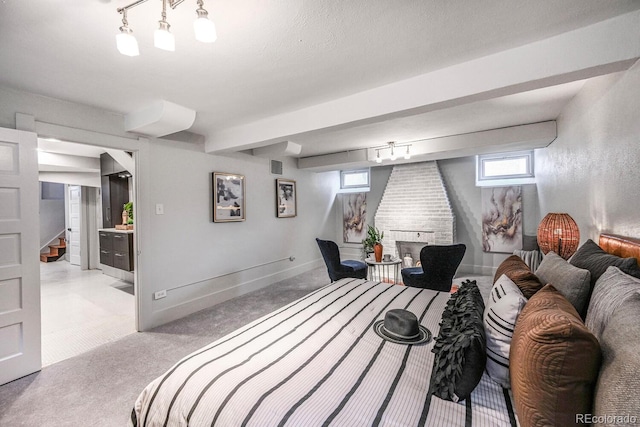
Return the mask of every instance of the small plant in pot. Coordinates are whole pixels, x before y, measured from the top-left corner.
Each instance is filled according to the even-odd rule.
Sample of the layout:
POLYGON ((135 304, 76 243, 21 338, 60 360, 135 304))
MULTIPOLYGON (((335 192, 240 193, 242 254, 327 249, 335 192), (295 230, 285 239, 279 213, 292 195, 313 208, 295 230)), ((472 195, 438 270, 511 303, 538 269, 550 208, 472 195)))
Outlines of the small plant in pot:
POLYGON ((127 225, 127 229, 132 229, 134 221, 133 220, 133 202, 129 202, 123 205, 123 225, 126 225, 127 225), (126 219, 126 224, 125 223, 125 217, 126 219))
POLYGON ((367 229, 367 234, 366 238, 362 241, 363 247, 365 254, 365 258, 369 256, 370 253, 374 253, 376 262, 380 262, 382 259, 382 250, 383 248, 381 242, 384 236, 384 232, 380 232, 377 228, 369 225, 367 229))

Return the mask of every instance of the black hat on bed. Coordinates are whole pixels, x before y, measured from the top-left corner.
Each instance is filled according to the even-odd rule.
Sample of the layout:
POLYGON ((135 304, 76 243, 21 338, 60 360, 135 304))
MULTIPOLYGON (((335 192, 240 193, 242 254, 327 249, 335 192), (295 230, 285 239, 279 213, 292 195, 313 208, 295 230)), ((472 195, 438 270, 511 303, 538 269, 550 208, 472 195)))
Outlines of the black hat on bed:
POLYGON ((403 344, 421 344, 430 341, 432 335, 430 331, 419 323, 417 317, 412 312, 402 309, 393 309, 386 312, 384 320, 377 321, 373 326, 374 331, 381 337, 394 343, 403 344))

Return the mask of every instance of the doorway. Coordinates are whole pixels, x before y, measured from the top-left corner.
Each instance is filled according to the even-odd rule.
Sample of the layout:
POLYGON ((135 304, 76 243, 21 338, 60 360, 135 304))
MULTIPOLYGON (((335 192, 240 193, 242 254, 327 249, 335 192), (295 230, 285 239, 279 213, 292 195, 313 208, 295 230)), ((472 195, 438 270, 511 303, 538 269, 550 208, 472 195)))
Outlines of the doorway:
MULTIPOLYGON (((102 192, 103 175, 100 156, 114 150, 104 147, 60 141, 45 140, 38 138, 40 181, 46 180, 48 186, 64 186, 64 221, 62 232, 66 246, 66 254, 53 262, 40 262, 42 342, 42 363, 43 367, 77 355, 130 334, 136 332, 136 319, 135 274, 130 271, 121 271, 100 264, 99 231, 103 229, 102 192), (62 174, 58 163, 65 163, 62 174)), ((128 173, 131 191, 127 191, 127 201, 135 201, 135 189, 133 185, 133 173, 128 173)), ((41 217, 48 215, 41 199, 41 217)), ((43 241, 45 233, 41 231, 41 245, 47 245, 43 241)), ((121 152, 127 156, 133 160, 130 154, 121 152)))

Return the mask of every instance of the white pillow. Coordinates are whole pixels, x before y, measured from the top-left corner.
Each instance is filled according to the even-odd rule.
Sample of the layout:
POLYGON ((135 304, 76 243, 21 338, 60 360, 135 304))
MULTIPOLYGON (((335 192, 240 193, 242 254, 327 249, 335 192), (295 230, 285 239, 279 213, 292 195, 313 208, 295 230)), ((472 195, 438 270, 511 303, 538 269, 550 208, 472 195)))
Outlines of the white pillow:
POLYGON ((487 342, 487 372, 492 379, 505 388, 510 388, 509 363, 509 353, 513 334, 518 316, 527 301, 516 284, 504 274, 493 284, 483 318, 487 342))

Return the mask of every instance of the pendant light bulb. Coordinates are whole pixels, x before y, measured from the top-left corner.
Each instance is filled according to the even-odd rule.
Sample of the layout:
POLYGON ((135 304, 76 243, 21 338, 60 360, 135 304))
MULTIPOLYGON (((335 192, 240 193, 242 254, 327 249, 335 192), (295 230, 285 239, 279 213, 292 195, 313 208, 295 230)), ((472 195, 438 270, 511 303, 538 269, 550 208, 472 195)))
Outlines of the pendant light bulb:
POLYGON ((397 157, 394 151, 395 144, 394 142, 390 142, 389 145, 391 150, 390 155, 390 159, 391 161, 395 161, 397 158, 397 157))
POLYGON ((217 35, 215 25, 213 21, 208 18, 208 12, 203 8, 203 4, 202 0, 198 0, 198 9, 196 10, 197 18, 194 22, 194 29, 196 40, 207 43, 212 43, 216 41, 217 35))
POLYGON ((404 158, 405 160, 409 160, 411 157, 410 151, 410 147, 408 144, 404 158))
POLYGON ((173 34, 169 31, 170 25, 164 20, 159 21, 160 26, 154 33, 154 46, 160 49, 168 51, 175 51, 175 38, 173 34))
POLYGON ((175 37, 170 31, 170 26, 166 20, 166 0, 163 0, 162 18, 159 22, 159 27, 154 33, 154 46, 160 49, 168 51, 175 51, 175 37))
POLYGON ((127 56, 139 56, 139 49, 138 44, 136 39, 133 35, 133 31, 128 27, 128 23, 126 17, 126 9, 123 12, 123 20, 122 18, 123 25, 120 29, 120 33, 117 34, 116 37, 117 48, 120 53, 127 56))
POLYGON ((378 164, 382 163, 382 160, 380 156, 380 152, 381 151, 377 150, 377 156, 375 160, 378 164))

